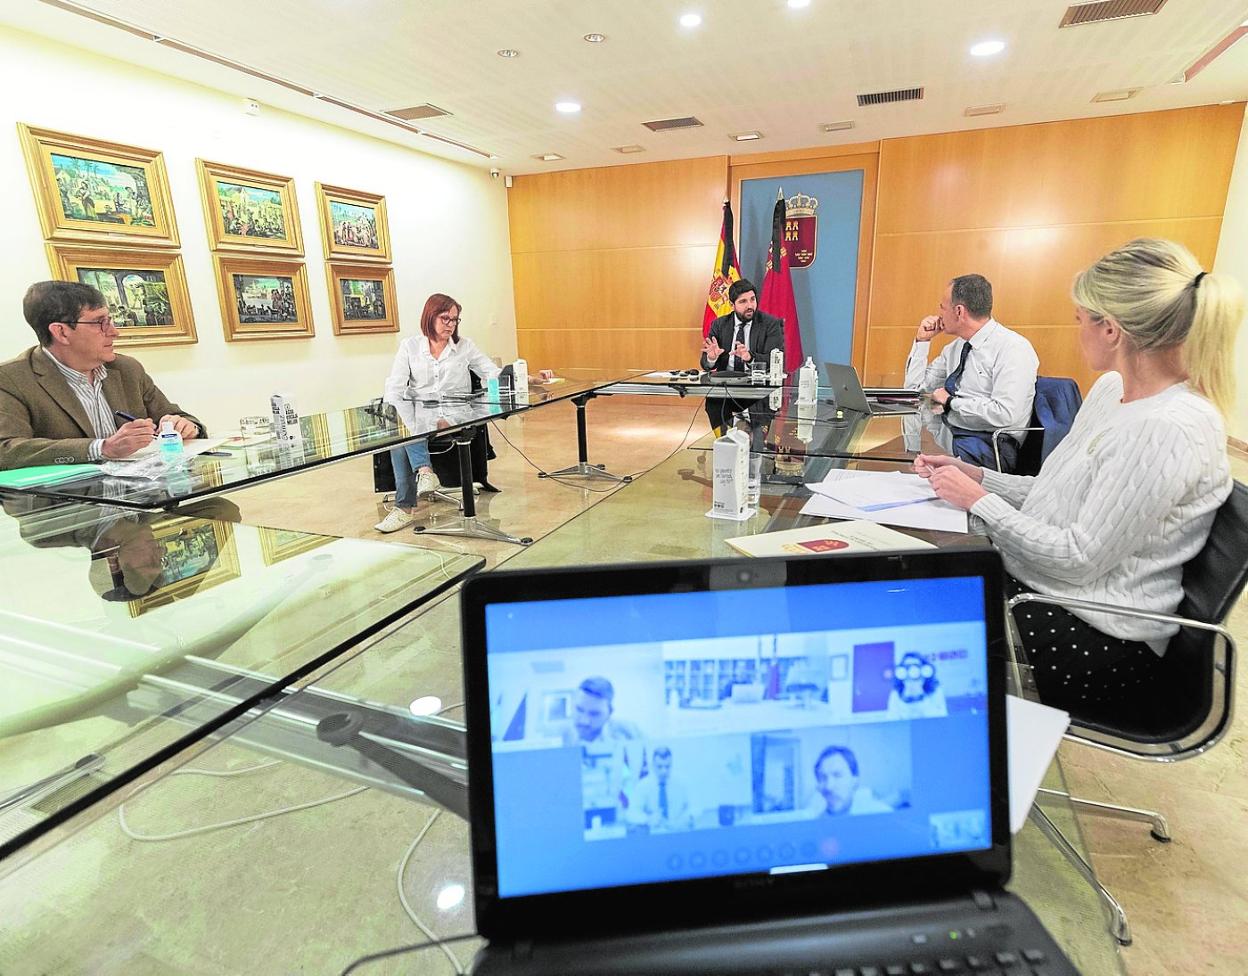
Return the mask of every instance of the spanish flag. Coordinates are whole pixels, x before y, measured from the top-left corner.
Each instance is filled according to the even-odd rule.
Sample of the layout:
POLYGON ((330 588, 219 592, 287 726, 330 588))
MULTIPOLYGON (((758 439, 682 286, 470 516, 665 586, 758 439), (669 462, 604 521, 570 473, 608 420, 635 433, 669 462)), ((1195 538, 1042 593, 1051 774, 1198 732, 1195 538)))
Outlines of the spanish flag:
POLYGON ((723 219, 712 279, 708 292, 702 328, 704 339, 709 333, 711 325, 716 318, 731 311, 732 306, 728 299, 728 291, 730 284, 741 279, 738 262, 733 241, 733 217, 729 202, 725 201, 723 208, 723 219))

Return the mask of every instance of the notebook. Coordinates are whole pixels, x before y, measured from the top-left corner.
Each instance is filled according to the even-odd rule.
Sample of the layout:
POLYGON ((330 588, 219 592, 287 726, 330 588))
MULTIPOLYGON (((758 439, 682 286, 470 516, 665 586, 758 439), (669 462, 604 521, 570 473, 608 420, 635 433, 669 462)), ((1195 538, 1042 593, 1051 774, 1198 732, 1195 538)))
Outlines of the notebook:
POLYGON ((1011 868, 1005 720, 1004 609, 999 556, 985 549, 490 572, 468 580, 462 598, 474 896, 478 931, 488 941, 472 971, 479 976, 549 973, 654 974, 752 973, 851 976, 992 971, 1073 975, 1076 971, 1024 903, 1002 889, 1011 868))
POLYGON ((902 395, 912 398, 915 402, 895 404, 868 401, 856 371, 852 366, 832 363, 824 363, 824 368, 827 373, 835 404, 842 409, 869 415, 884 415, 914 413, 920 395, 918 391, 902 391, 902 395))

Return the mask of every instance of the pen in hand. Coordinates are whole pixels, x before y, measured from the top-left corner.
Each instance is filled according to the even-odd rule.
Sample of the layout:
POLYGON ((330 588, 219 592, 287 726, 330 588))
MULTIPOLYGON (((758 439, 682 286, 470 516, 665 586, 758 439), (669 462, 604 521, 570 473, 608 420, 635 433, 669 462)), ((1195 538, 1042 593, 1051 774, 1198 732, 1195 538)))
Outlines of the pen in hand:
POLYGON ((118 410, 114 410, 114 415, 126 422, 133 422, 140 418, 138 418, 124 411, 118 410))

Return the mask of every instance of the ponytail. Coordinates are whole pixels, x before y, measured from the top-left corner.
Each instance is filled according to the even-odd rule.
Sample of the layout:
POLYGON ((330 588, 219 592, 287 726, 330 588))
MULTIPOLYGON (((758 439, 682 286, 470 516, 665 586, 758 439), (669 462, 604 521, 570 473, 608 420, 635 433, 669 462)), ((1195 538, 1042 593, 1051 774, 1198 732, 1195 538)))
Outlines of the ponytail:
POLYGON ((1234 400, 1233 345, 1244 311, 1244 298, 1238 283, 1226 276, 1205 273, 1189 250, 1178 243, 1156 239, 1136 239, 1108 254, 1077 276, 1072 289, 1072 300, 1095 317, 1113 319, 1139 352, 1181 346, 1190 384, 1228 417, 1234 400))
POLYGON ((1225 417, 1229 418, 1235 398, 1235 377, 1233 367, 1233 350, 1237 332, 1244 314, 1244 298, 1241 288, 1234 280, 1224 275, 1205 274, 1195 289, 1195 308, 1193 321, 1184 347, 1184 358, 1191 384, 1211 401, 1225 417))

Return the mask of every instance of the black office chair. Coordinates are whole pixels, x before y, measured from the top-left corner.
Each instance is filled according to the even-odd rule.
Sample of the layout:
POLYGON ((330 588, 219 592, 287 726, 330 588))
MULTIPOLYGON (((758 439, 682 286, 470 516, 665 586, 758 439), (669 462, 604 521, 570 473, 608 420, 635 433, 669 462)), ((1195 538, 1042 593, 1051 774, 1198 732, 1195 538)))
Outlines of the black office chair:
POLYGON ((1082 403, 1082 397, 1077 383, 1073 379, 1058 377, 1037 377, 1030 426, 1018 428, 1004 428, 993 432, 993 449, 997 470, 1002 470, 999 441, 1002 434, 1026 432, 1020 447, 1015 473, 1022 475, 1036 475, 1043 463, 1068 432, 1082 403))
MULTIPOLYGON (((1165 614, 1041 594, 1021 593, 1008 602, 1009 609, 1026 602, 1055 605, 1072 609, 1172 623, 1181 627, 1170 641, 1162 661, 1167 675, 1164 694, 1118 704, 1110 709, 1072 710, 1068 739, 1124 757, 1153 762, 1175 762, 1202 754, 1223 738, 1232 721, 1236 646, 1231 633, 1222 624, 1248 583, 1248 486, 1236 481, 1228 498, 1217 512, 1205 547, 1185 565, 1182 579, 1184 598, 1175 614, 1165 614)), ((1162 813, 1079 798, 1053 790, 1041 790, 1041 794, 1065 797, 1075 808, 1089 813, 1148 823, 1153 837, 1162 843, 1171 840, 1168 824, 1162 813)), ((1033 819, 1097 889, 1115 916, 1114 934, 1123 945, 1130 943, 1129 927, 1119 905, 1096 880, 1090 868, 1056 826, 1037 808, 1033 808, 1033 819)))

